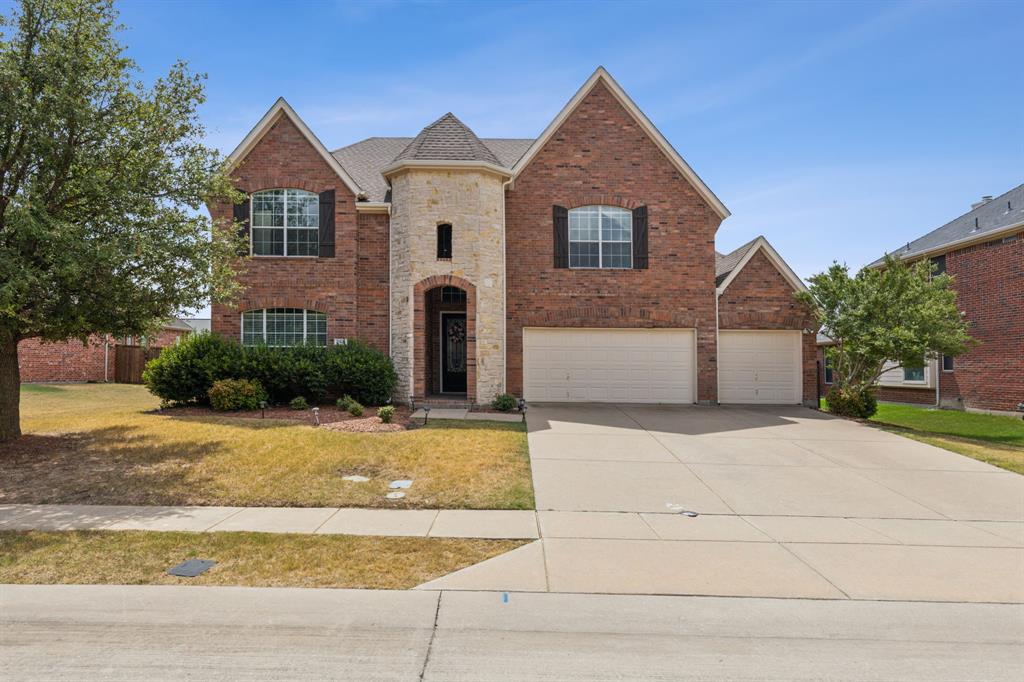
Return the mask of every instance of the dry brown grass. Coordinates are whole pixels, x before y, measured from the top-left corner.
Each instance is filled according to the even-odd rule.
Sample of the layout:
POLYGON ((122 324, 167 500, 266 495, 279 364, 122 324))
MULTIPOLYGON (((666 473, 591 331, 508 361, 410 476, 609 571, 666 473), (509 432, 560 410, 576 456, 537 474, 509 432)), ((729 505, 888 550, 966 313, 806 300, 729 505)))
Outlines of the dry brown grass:
POLYGON ((497 540, 246 533, 200 533, 119 531, 22 532, 0 532, 0 583, 41 584, 172 584, 406 589, 521 546, 525 541, 497 540), (213 559, 218 564, 203 575, 193 578, 178 578, 165 574, 168 568, 190 558, 213 559))
POLYGON ((905 430, 891 430, 902 436, 952 451, 965 456, 1020 474, 1024 475, 1024 448, 987 442, 945 436, 920 434, 905 430))
POLYGON ((329 506, 419 508, 533 509, 533 496, 525 429, 520 423, 433 421, 427 427, 399 433, 364 434, 335 432, 289 421, 210 416, 178 417, 149 413, 158 403, 143 387, 124 385, 26 386, 21 397, 24 438, 0 451, 0 503, 58 503, 160 505, 329 506), (391 502, 383 497, 391 479, 414 479, 405 499, 391 502), (348 473, 366 474, 372 481, 360 484, 341 480, 348 473))

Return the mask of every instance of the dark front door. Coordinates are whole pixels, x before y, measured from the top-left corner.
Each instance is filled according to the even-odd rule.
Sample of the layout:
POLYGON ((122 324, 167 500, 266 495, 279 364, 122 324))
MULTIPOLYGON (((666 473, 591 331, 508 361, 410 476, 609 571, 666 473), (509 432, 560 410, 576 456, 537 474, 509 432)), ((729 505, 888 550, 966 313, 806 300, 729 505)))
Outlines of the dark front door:
POLYGON ((467 372, 466 368, 467 342, 466 315, 462 313, 441 313, 441 391, 447 393, 465 393, 467 386, 467 372))

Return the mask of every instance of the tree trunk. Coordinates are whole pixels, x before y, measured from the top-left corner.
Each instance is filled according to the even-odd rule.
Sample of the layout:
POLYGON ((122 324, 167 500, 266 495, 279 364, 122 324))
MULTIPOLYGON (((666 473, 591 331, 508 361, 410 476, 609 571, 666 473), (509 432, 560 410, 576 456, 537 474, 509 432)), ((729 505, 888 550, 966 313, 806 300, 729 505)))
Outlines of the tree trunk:
POLYGON ((17 352, 17 337, 10 333, 0 329, 0 442, 17 438, 21 435, 20 426, 20 377, 17 352))

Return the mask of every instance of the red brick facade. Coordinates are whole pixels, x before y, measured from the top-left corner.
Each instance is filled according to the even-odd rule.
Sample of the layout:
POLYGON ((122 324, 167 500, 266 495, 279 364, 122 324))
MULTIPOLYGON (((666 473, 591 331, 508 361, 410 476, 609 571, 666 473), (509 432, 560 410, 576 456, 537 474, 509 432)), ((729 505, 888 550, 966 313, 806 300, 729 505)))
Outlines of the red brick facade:
MULTIPOLYGON (((794 289, 762 250, 758 250, 731 282, 719 298, 719 330, 816 330, 813 320, 806 308, 794 298, 794 289)), ((813 402, 817 397, 816 372, 816 334, 804 332, 802 340, 803 382, 803 397, 805 402, 813 402)))
POLYGON ((519 396, 523 392, 522 328, 533 326, 622 327, 680 327, 697 329, 698 401, 716 401, 715 294, 715 234, 721 219, 602 83, 597 84, 517 178, 506 199, 507 281, 507 391, 519 396), (553 268, 552 205, 571 207, 594 203, 631 208, 646 204, 649 215, 649 269, 638 270, 574 270, 553 268))
MULTIPOLYGON (((21 382, 94 382, 113 381, 116 348, 118 344, 111 338, 109 344, 105 343, 105 337, 94 336, 84 345, 78 340, 56 343, 45 343, 36 338, 22 340, 18 345, 18 356, 21 382)), ((148 344, 155 347, 163 347, 175 343, 178 337, 186 335, 188 331, 175 329, 163 329, 155 339, 149 339, 148 344)))
MULTIPOLYGON (((792 296, 792 286, 763 255, 756 256, 728 290, 719 312, 715 284, 715 236, 722 219, 712 205, 674 164, 601 80, 596 83, 515 179, 505 194, 505 391, 519 396, 523 394, 523 328, 538 326, 627 328, 688 328, 695 329, 697 398, 701 403, 717 402, 717 314, 724 312, 723 329, 804 329, 809 323, 792 296), (647 208, 649 261, 647 269, 597 270, 554 268, 552 206, 572 207, 594 204, 647 208)), ((244 291, 235 307, 213 306, 212 331, 239 338, 241 311, 271 307, 299 307, 327 313, 327 338, 358 337, 390 353, 390 215, 356 211, 356 197, 289 117, 283 113, 251 149, 233 173, 238 188, 248 193, 271 188, 297 188, 315 192, 335 190, 335 258, 258 257, 247 259, 247 269, 240 277, 244 291)), ((495 282, 445 274, 410 285, 412 324, 412 393, 423 396, 440 390, 435 364, 439 351, 432 329, 443 306, 434 294, 440 286, 455 286, 467 291, 467 400, 475 402, 476 374, 477 287, 493 287, 495 282)), ((804 400, 815 396, 813 336, 804 335, 804 400)), ((214 218, 230 221, 232 210, 229 205, 210 206, 214 218)))
MULTIPOLYGON (((989 242, 951 251, 946 254, 947 273, 954 277, 958 306, 970 324, 970 333, 979 343, 965 355, 955 358, 953 372, 939 372, 939 391, 942 406, 1014 412, 1024 399, 1024 230, 1011 239, 998 238, 989 242)), ((879 390, 879 398, 884 400, 930 404, 935 404, 935 389, 893 388, 887 387, 879 390)))
MULTIPOLYGON (((275 188, 293 188, 318 193, 333 189, 335 193, 335 257, 256 257, 247 260, 245 272, 239 277, 245 291, 234 306, 215 304, 212 308, 212 331, 236 338, 240 336, 241 312, 272 307, 303 308, 327 313, 327 338, 362 338, 387 353, 387 216, 369 215, 357 217, 353 193, 286 115, 281 115, 232 174, 238 188, 246 193, 275 188)), ((209 207, 214 219, 231 221, 231 205, 219 204, 209 207)))

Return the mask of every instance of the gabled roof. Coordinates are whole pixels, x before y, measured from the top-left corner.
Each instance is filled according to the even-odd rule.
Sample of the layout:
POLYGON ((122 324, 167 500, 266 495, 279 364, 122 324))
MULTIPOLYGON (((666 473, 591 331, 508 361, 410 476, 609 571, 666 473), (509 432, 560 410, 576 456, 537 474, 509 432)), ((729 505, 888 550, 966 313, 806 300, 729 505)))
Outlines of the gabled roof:
POLYGON ((449 112, 426 127, 395 157, 394 161, 409 160, 434 161, 477 161, 497 165, 501 164, 492 151, 461 121, 449 112))
POLYGON ((513 167, 514 177, 522 172, 569 116, 582 102, 598 83, 603 83, 665 155, 698 192, 712 207, 722 219, 728 218, 730 212, 721 201, 701 179, 654 125, 603 67, 599 67, 577 92, 513 167))
MULTIPOLYGON (((947 251, 951 247, 976 241, 984 241, 1005 232, 1024 226, 1024 183, 999 196, 994 198, 902 247, 889 252, 900 259, 904 259, 940 253, 947 251)), ((885 258, 880 258, 868 266, 877 266, 883 262, 885 258)))
MULTIPOLYGON (((368 200, 372 202, 381 202, 388 201, 388 184, 382 173, 414 139, 410 137, 372 137, 333 151, 333 155, 366 192, 368 200)), ((496 157, 500 166, 510 169, 532 143, 534 139, 498 138, 478 138, 496 157)))
POLYGON ((280 97, 228 157, 229 162, 233 165, 240 163, 278 120, 282 116, 287 116, 318 153, 342 180, 349 189, 358 199, 364 192, 340 163, 311 131, 283 97, 280 97))
POLYGON ((722 254, 716 251, 716 286, 722 283, 728 274, 732 272, 747 253, 757 241, 758 237, 743 245, 728 254, 722 254))
POLYGON ((716 252, 716 278, 717 294, 720 296, 756 253, 762 250, 775 267, 796 291, 806 291, 807 287, 804 283, 781 257, 763 236, 758 237, 728 254, 723 255, 716 252))

